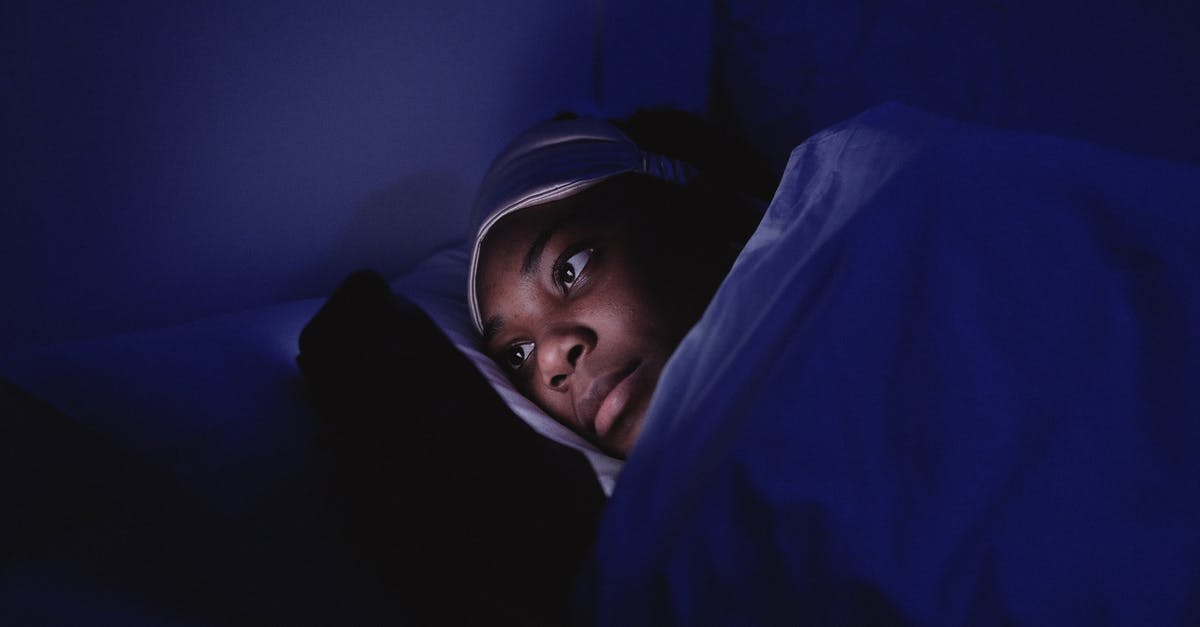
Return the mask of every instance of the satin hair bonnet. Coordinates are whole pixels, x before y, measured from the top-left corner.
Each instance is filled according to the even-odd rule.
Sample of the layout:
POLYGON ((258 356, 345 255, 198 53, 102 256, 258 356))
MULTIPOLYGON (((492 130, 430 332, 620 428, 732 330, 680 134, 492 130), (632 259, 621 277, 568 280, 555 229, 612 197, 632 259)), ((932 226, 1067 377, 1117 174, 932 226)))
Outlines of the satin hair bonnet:
POLYGON ((655 153, 644 151, 616 127, 604 121, 586 118, 542 123, 519 136, 494 161, 482 182, 471 216, 474 233, 468 276, 468 304, 472 321, 478 333, 483 333, 483 322, 479 306, 476 283, 481 246, 493 226, 506 216, 522 209, 570 197, 616 175, 635 172, 682 184, 695 175, 695 169, 690 165, 655 153))

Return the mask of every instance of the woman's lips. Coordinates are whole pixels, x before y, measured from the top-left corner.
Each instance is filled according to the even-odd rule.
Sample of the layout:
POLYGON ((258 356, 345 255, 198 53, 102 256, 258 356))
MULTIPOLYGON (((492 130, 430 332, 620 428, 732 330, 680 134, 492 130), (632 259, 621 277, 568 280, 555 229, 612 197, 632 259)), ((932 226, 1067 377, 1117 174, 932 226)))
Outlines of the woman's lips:
POLYGON ((632 374, 639 368, 641 362, 635 362, 621 370, 595 379, 581 402, 579 415, 584 419, 584 424, 589 426, 599 439, 604 438, 628 405, 634 385, 632 374))

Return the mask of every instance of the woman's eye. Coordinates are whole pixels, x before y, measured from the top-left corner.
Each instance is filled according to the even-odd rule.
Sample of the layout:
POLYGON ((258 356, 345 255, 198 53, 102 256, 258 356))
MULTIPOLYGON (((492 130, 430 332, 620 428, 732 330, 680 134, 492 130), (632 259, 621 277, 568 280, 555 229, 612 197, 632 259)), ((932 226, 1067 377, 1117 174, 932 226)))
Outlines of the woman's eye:
POLYGON ((506 349, 504 357, 506 365, 512 370, 516 370, 522 367, 534 349, 534 342, 521 342, 510 346, 506 349))
POLYGON ((592 249, 585 249, 577 252, 560 264, 556 272, 556 279, 559 284, 564 290, 568 289, 573 285, 580 275, 590 259, 592 253, 592 249))

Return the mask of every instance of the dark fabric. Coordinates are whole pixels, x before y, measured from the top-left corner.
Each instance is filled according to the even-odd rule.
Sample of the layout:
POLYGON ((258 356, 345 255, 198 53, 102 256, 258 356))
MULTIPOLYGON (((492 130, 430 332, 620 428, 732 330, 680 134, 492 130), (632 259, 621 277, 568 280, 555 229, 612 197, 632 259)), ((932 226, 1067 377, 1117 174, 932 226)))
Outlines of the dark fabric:
POLYGON ((704 315, 677 349, 659 380, 641 437, 627 460, 598 534, 589 586, 580 586, 583 622, 621 627, 679 625, 1200 625, 1200 229, 1200 169, 1052 138, 973 127, 894 105, 881 107, 815 136, 797 149, 768 213, 704 315))
POLYGON ((376 563, 398 606, 424 624, 562 624, 573 579, 592 541, 605 500, 592 469, 582 454, 540 437, 512 413, 473 366, 416 306, 392 294, 379 274, 365 270, 349 276, 301 333, 298 362, 311 390, 313 403, 329 429, 328 440, 334 459, 334 486, 352 542, 376 563))
POLYGON ((0 379, 0 522, 0 625, 193 624, 214 625, 239 623, 248 616, 228 594, 227 575, 232 563, 224 545, 228 540, 214 531, 214 519, 164 473, 104 433, 76 421, 10 383, 0 379))

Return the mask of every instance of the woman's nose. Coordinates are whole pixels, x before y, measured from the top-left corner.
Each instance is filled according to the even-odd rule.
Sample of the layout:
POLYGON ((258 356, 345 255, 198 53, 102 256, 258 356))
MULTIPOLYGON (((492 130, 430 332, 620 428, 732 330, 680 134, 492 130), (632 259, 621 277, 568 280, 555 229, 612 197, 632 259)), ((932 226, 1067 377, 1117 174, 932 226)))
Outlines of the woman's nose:
POLYGON ((584 329, 574 329, 569 331, 552 333, 538 342, 537 354, 539 371, 545 384, 554 389, 562 389, 574 372, 580 360, 593 344, 592 335, 584 329))

